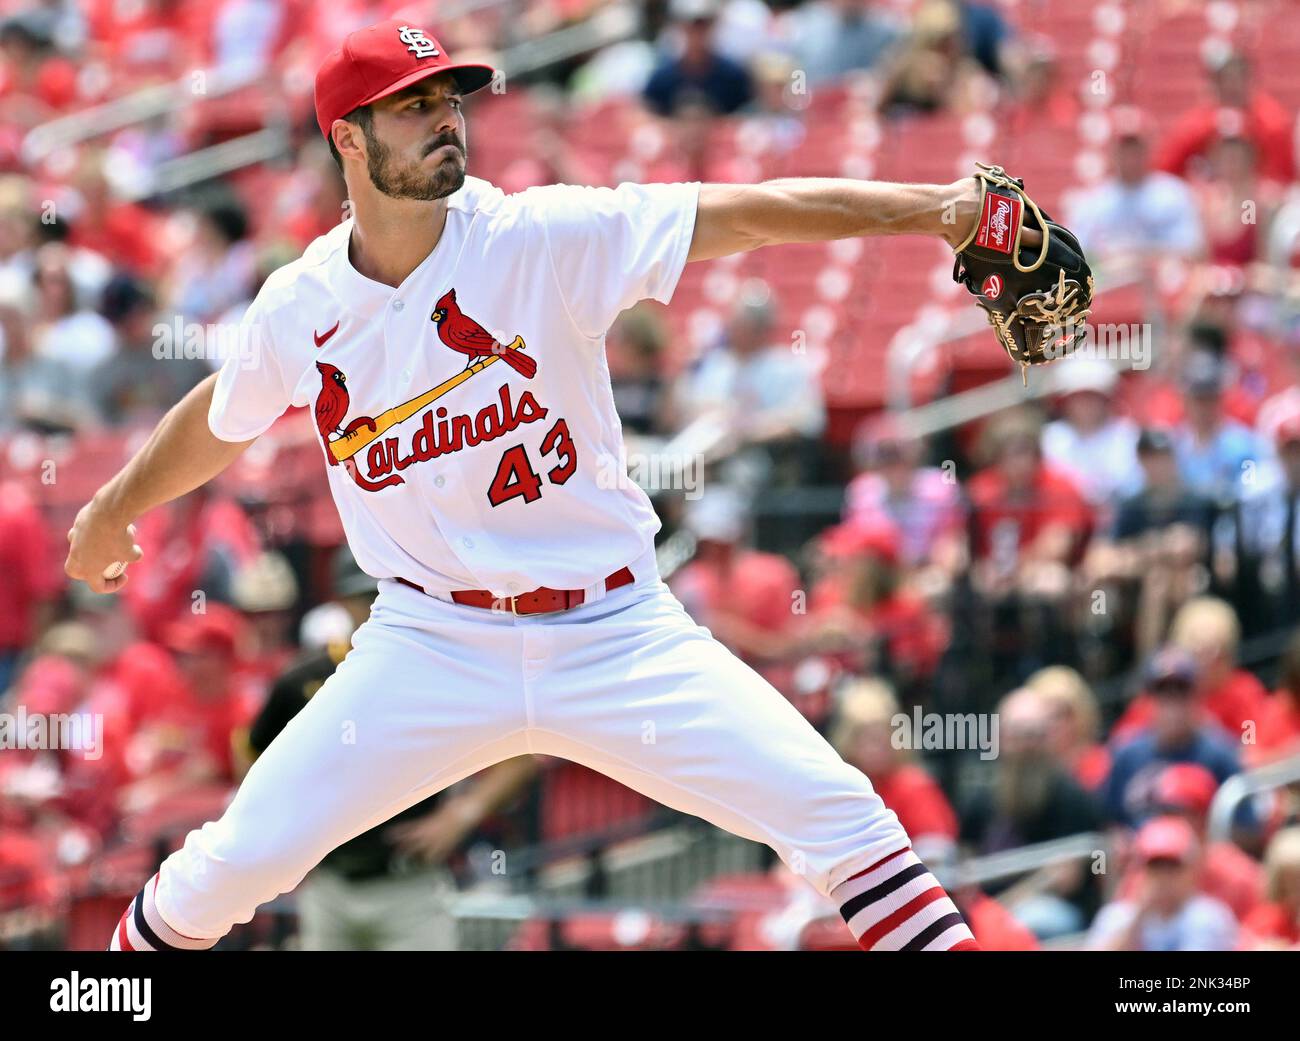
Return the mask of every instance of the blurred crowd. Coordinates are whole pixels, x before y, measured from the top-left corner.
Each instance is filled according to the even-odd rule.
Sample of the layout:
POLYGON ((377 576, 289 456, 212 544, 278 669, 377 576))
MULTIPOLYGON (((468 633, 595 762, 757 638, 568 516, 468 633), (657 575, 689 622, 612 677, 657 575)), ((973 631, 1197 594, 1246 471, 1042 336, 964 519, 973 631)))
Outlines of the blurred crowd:
MULTIPOLYGON (((1033 947, 1068 937, 1094 947, 1166 949, 1300 946, 1300 792, 1283 787, 1233 807, 1228 832, 1211 825, 1211 803, 1229 777, 1300 754, 1300 389, 1300 219, 1295 104, 1266 90, 1247 45, 1194 51, 1199 102, 1158 116, 1138 103, 1112 106, 1102 168, 1080 171, 1058 199, 1103 281, 1141 280, 1131 357, 1081 357, 1057 366, 1051 395, 922 434, 880 397, 847 406, 819 352, 802 348, 778 279, 698 277, 724 317, 701 333, 650 304, 623 313, 608 337, 608 359, 632 467, 664 516, 663 568, 687 610, 784 693, 873 783, 932 867, 1080 834, 1105 835, 1105 853, 954 891, 985 947, 1033 947), (914 711, 990 715, 1000 726, 999 752, 899 747, 897 717, 914 711)), ((1054 2, 672 0, 637 5, 638 31, 538 67, 523 44, 555 29, 594 30, 618 5, 589 0, 463 5, 267 0, 7 3, 0 25, 0 712, 12 719, 77 715, 101 721, 68 749, 0 748, 0 943, 100 944, 122 904, 187 828, 216 815, 249 764, 331 673, 376 590, 341 545, 308 417, 289 413, 223 478, 138 521, 144 557, 120 597, 97 597, 64 581, 61 547, 70 519, 166 409, 240 346, 230 334, 264 277, 345 216, 344 188, 311 119, 313 69, 346 30, 396 13, 433 26, 456 55, 517 56, 520 84, 469 103, 471 172, 514 190, 552 181, 588 184, 799 173, 817 147, 823 99, 842 96, 894 126, 987 112, 1018 133, 1049 135, 1086 117, 1088 100, 1063 73, 1054 2), (269 130, 282 136, 273 156, 190 184, 175 180, 187 157, 269 130), (737 119, 762 129, 767 167, 717 143, 737 119), (118 125, 112 102, 153 88, 174 100, 118 125)), ((308 945, 446 945, 447 894, 493 874, 487 851, 628 830, 653 812, 647 801, 569 763, 505 764, 336 853, 298 895, 308 945), (404 907, 409 936, 376 938, 384 907, 404 907)), ((773 909, 751 944, 836 947, 852 937, 777 868, 762 881, 773 909)), ((866 314, 849 350, 875 350, 890 333, 866 314)), ((932 395, 959 388, 958 363, 932 395)))

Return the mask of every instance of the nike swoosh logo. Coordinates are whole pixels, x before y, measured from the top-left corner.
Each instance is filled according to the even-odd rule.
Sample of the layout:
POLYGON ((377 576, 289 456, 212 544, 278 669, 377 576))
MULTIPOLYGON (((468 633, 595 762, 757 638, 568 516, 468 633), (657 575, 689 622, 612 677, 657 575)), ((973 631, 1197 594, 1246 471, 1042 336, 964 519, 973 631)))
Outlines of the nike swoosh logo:
POLYGON ((340 326, 340 322, 336 322, 334 326, 322 334, 313 332, 314 341, 317 348, 321 347, 336 333, 340 326))

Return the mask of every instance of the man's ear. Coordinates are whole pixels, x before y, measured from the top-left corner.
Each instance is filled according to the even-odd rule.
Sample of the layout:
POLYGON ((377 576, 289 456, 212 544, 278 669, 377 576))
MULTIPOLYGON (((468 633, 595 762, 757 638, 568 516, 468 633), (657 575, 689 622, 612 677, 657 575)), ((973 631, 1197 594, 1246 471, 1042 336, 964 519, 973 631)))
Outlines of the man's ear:
POLYGON ((342 157, 347 157, 365 159, 364 136, 358 126, 343 119, 336 119, 331 128, 331 137, 337 150, 342 157))

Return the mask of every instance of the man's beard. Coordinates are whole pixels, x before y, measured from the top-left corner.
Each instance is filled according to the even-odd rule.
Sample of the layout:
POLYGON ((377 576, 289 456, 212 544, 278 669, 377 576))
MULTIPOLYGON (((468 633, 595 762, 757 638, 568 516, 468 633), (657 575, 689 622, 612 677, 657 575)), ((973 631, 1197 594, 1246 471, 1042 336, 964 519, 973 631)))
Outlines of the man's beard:
MULTIPOLYGON (((392 198, 431 201, 443 198, 457 191, 463 186, 466 175, 464 164, 455 164, 451 159, 440 162, 433 171, 426 171, 420 163, 399 162, 367 126, 364 130, 368 147, 368 172, 374 186, 378 191, 392 198)), ((426 150, 422 159, 444 145, 452 145, 465 157, 466 151, 454 134, 447 134, 437 139, 426 150)))

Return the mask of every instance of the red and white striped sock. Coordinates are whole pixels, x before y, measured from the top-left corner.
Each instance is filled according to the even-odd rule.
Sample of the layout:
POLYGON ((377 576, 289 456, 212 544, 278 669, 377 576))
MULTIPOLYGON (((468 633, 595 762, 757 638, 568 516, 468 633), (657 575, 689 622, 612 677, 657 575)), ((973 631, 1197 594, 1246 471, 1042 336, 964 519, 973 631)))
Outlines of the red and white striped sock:
POLYGON ((979 946, 957 908, 937 880, 910 848, 891 855, 851 877, 830 891, 851 931, 865 950, 924 950, 928 951, 979 950, 979 946))
POLYGON ((198 939, 179 933, 164 922, 156 906, 155 899, 158 877, 156 873, 130 903, 115 930, 108 949, 114 951, 205 950, 215 946, 219 939, 198 939))

